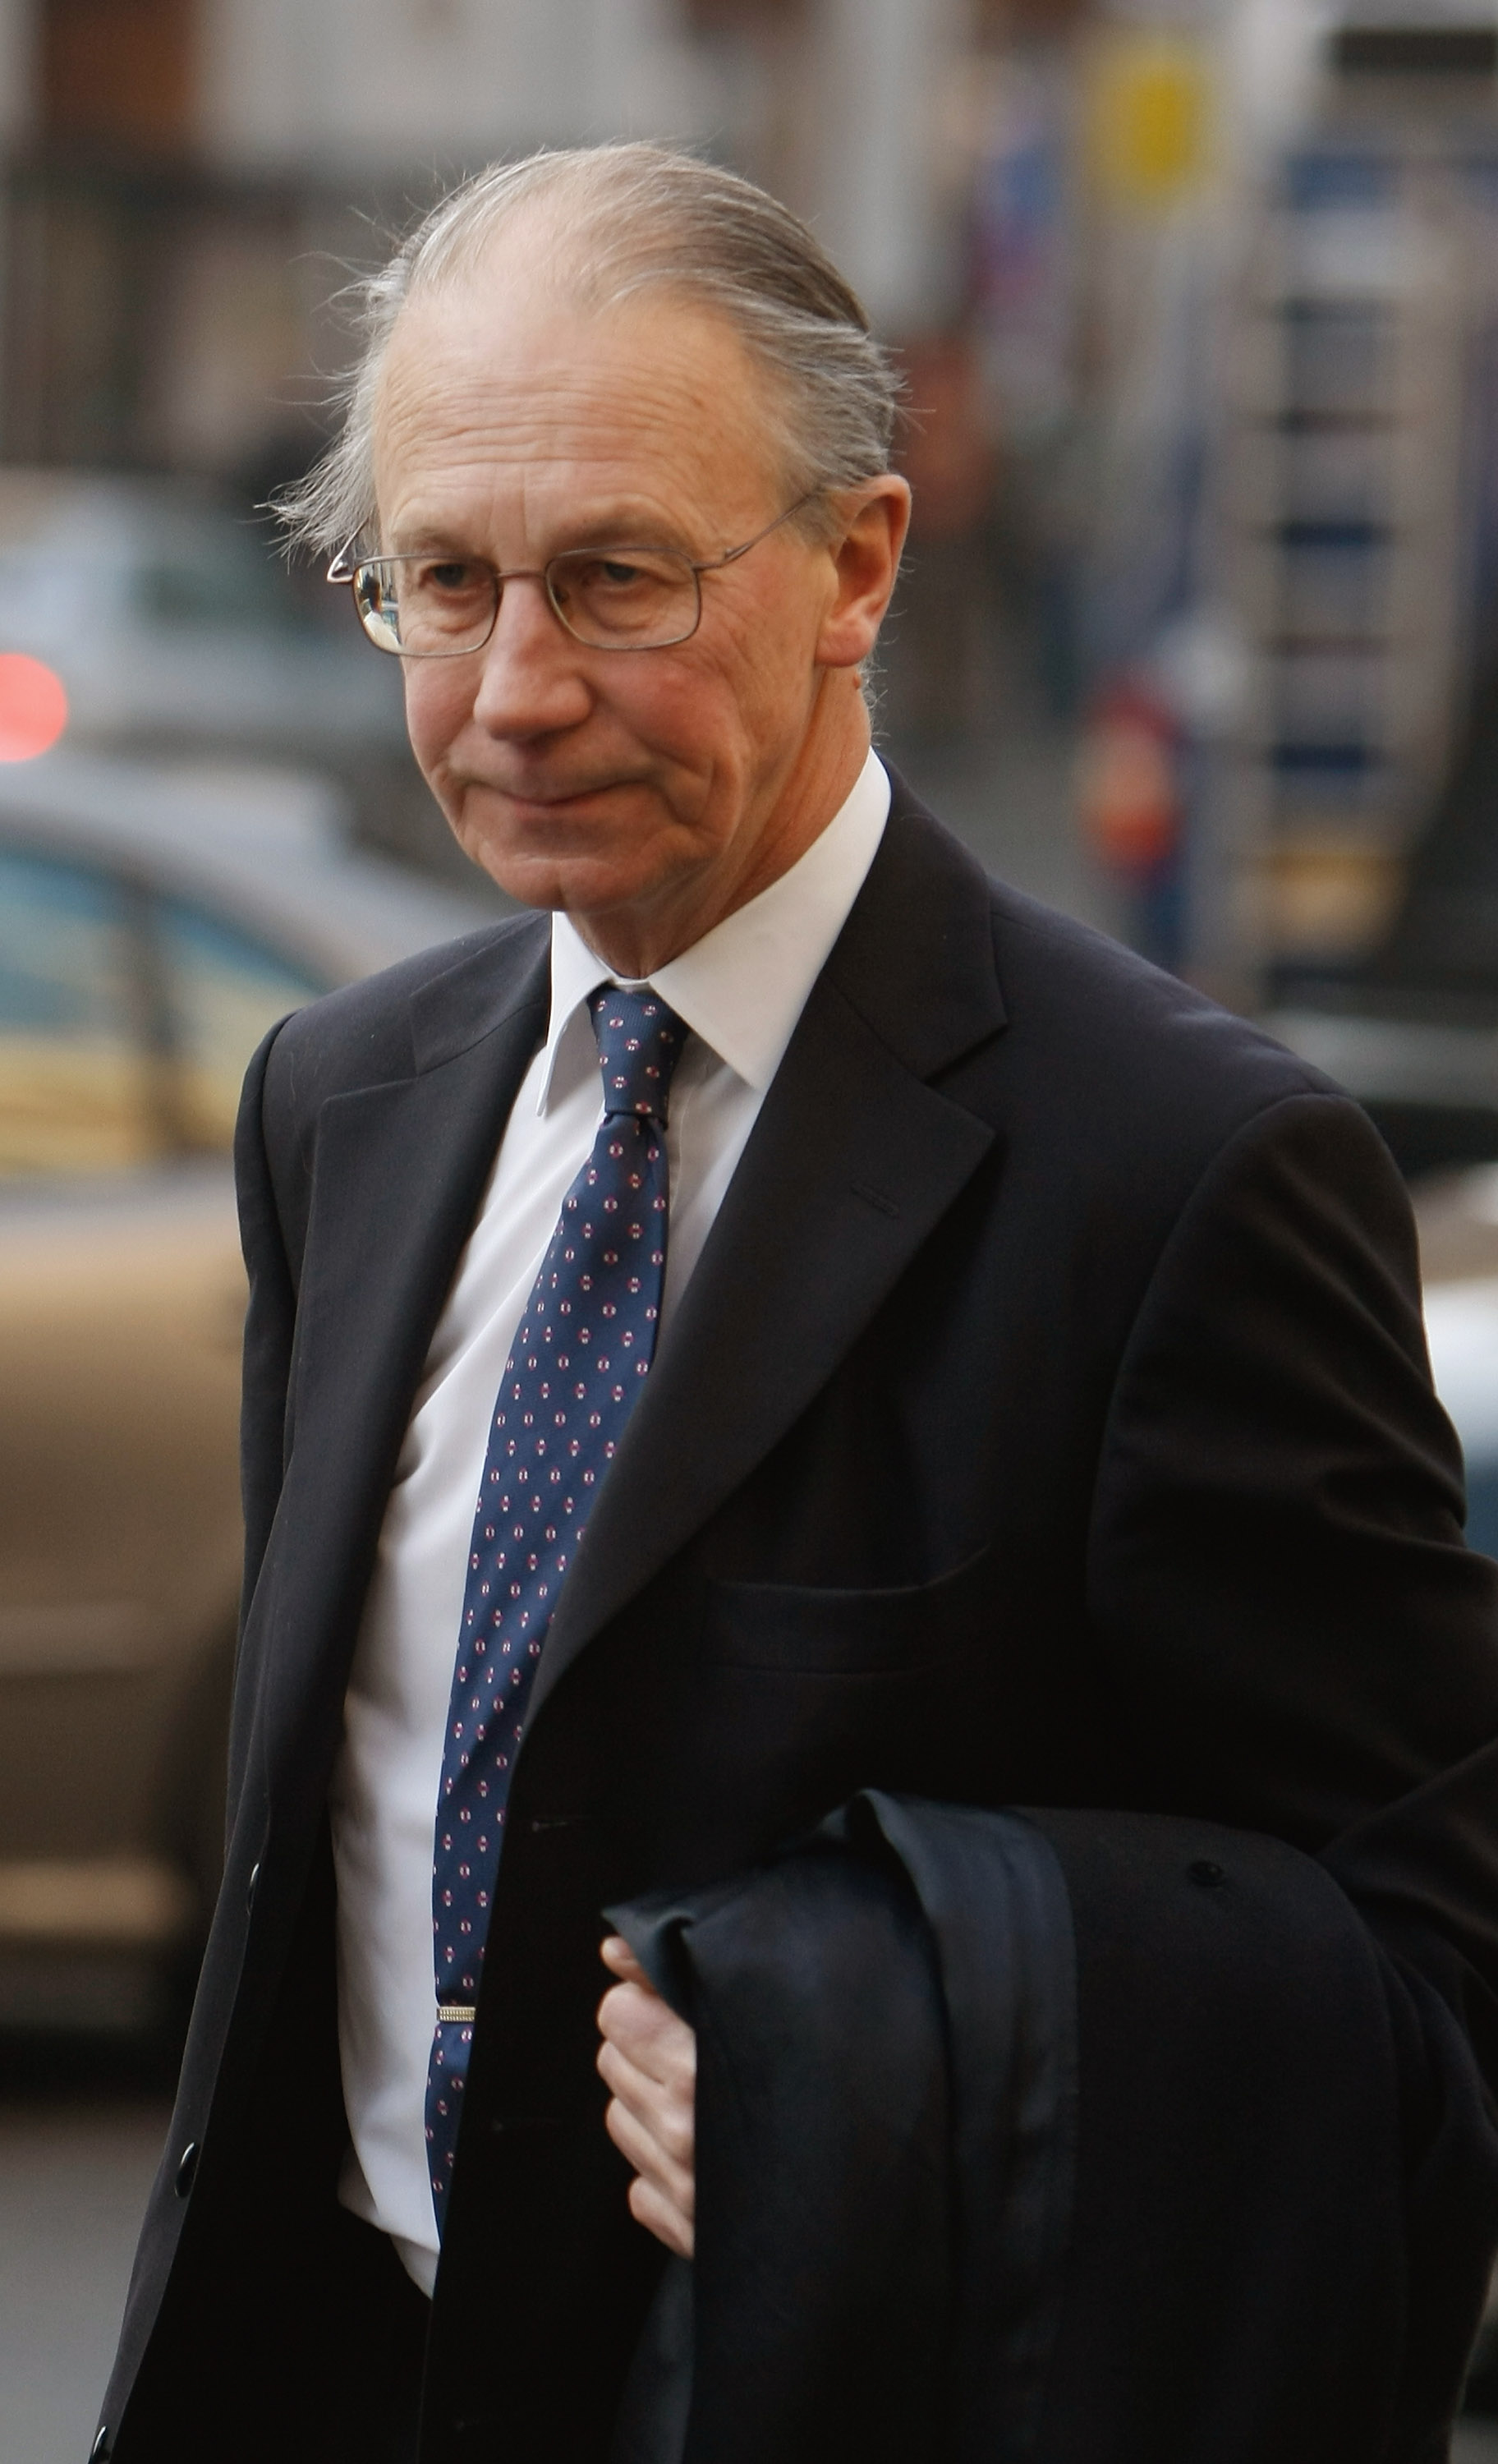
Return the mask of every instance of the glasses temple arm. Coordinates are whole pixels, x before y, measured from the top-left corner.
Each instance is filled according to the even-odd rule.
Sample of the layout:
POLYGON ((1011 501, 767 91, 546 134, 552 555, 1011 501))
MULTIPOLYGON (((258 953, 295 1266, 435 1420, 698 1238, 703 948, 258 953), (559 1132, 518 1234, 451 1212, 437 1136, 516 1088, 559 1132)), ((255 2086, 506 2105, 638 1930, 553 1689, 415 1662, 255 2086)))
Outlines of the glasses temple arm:
POLYGON ((772 519, 762 530, 748 540, 715 559, 693 562, 693 570, 697 574, 718 570, 739 560, 810 503, 823 492, 819 489, 812 489, 772 519))

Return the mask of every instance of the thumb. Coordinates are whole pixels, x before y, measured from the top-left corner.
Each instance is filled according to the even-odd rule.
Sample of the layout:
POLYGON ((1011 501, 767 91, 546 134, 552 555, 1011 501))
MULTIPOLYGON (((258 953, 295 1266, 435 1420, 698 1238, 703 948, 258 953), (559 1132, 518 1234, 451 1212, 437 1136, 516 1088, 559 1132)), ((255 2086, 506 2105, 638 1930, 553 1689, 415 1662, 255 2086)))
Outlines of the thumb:
POLYGON ((655 1990, 650 1978, 624 1939, 616 1934, 606 1938, 601 1947, 601 1955, 604 1963, 613 1975, 623 1982, 633 1983, 653 1993, 655 1990))

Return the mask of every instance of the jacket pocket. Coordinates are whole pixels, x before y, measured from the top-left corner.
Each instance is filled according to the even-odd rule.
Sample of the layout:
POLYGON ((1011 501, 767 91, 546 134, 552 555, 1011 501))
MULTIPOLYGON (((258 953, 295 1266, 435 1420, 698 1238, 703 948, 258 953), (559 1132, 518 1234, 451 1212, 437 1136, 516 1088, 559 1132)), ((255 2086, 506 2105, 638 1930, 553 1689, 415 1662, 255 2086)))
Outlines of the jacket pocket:
POLYGON ((721 1580, 709 1583, 704 1645, 707 1656, 717 1662, 743 1667, 828 1675, 876 1674, 958 1657, 993 1640, 995 1628, 994 1551, 988 1546, 953 1569, 924 1583, 889 1588, 839 1588, 721 1580))

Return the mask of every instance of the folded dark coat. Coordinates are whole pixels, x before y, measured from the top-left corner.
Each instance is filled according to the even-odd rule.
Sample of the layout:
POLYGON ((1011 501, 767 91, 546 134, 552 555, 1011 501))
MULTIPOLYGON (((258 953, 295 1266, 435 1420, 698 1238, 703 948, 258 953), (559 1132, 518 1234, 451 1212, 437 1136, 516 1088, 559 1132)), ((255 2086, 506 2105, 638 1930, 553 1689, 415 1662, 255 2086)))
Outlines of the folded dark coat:
POLYGON ((696 2261, 669 2268, 625 2398, 614 2464, 1426 2464, 1444 2455, 1498 2224, 1498 2147, 1470 2057, 1443 2004, 1383 1951, 1323 1867, 1279 1841, 1169 1816, 970 1811, 865 1792, 787 1854, 727 1886, 640 1901, 609 1912, 699 2038, 696 2261))

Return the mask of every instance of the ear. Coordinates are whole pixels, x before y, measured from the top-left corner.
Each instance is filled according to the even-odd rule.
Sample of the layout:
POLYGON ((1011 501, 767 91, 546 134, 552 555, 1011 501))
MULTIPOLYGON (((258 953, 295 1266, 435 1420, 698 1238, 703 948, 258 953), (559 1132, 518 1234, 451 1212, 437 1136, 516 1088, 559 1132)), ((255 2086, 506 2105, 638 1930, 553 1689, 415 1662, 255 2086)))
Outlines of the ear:
POLYGON ((894 584, 910 518, 911 490, 905 478, 888 472, 849 496, 844 530, 829 542, 827 553, 834 570, 835 589, 817 640, 816 664, 835 669, 857 668, 871 654, 894 584))

